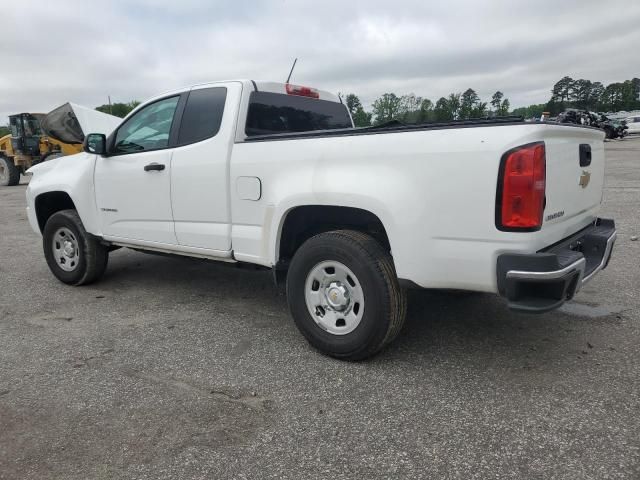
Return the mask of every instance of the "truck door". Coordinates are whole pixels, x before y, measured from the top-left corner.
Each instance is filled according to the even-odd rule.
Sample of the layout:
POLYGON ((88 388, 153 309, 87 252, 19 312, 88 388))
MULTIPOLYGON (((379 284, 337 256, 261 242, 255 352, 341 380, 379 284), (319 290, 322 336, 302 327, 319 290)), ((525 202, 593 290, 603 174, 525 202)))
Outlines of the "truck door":
POLYGON ((189 93, 181 119, 177 145, 173 152, 171 175, 171 187, 173 214, 177 241, 181 246, 207 249, 222 253, 231 251, 231 225, 229 195, 229 164, 235 133, 235 125, 242 89, 241 82, 231 82, 193 88, 189 93))
POLYGON ((176 132, 171 130, 181 96, 176 95, 161 99, 144 107, 128 119, 115 131, 112 143, 109 147, 109 155, 105 157, 98 157, 95 172, 95 187, 97 208, 104 236, 110 239, 122 239, 173 245, 177 243, 173 225, 171 205, 171 187, 170 180, 172 151, 170 147, 176 132))

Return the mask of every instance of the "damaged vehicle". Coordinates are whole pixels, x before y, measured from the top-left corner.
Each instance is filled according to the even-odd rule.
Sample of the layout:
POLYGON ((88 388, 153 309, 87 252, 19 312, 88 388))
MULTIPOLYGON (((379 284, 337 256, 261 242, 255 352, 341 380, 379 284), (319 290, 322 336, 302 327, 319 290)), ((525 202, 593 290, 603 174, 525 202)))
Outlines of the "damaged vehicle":
POLYGON ((23 113, 9 116, 9 122, 11 133, 0 139, 0 186, 13 186, 19 183, 20 175, 25 173, 31 166, 60 156, 77 154, 82 151, 82 145, 86 133, 97 132, 108 134, 118 125, 121 119, 117 117, 99 112, 73 103, 66 103, 47 114, 29 113, 23 113))
POLYGON ((606 139, 624 138, 627 134, 628 127, 624 120, 617 120, 609 118, 605 114, 593 112, 585 110, 573 109, 567 109, 558 115, 556 121, 560 123, 567 123, 579 125, 590 126, 604 130, 606 139))

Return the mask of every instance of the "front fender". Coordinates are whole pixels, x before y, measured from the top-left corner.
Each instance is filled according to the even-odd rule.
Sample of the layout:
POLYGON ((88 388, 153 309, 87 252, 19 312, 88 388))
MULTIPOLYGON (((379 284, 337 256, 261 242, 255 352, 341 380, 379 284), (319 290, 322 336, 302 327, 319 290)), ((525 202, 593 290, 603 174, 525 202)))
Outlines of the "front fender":
POLYGON ((101 230, 95 202, 94 175, 96 156, 85 152, 74 155, 60 157, 31 167, 28 171, 32 176, 26 192, 28 207, 34 217, 37 213, 35 207, 35 199, 42 194, 53 192, 64 192, 71 198, 86 229, 89 233, 100 236, 101 230))

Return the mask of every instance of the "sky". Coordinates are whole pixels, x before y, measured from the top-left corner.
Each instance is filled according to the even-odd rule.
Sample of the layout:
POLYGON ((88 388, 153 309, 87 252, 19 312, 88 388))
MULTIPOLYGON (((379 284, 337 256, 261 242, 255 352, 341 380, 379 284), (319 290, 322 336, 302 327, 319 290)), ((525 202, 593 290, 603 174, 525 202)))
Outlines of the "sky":
POLYGON ((5 123, 8 114, 23 112, 47 112, 68 101, 92 107, 106 103, 109 95, 113 102, 143 100, 168 90, 208 81, 244 78, 285 82, 294 57, 299 59, 291 82, 343 93, 356 93, 367 107, 382 93, 415 94, 436 101, 439 97, 473 88, 487 102, 496 90, 503 91, 513 107, 548 101, 552 85, 564 75, 609 83, 640 76, 640 0, 446 0, 395 0, 233 1, 197 0, 19 0, 3 11, 2 37, 0 44, 0 125, 5 123))

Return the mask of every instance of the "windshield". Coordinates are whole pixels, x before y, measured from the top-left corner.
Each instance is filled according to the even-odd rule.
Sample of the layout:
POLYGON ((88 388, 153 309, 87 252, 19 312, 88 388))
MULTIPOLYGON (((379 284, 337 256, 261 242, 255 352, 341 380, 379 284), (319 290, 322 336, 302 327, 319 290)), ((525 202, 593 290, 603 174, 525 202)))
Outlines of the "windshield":
POLYGON ((10 117, 10 121, 11 133, 14 138, 41 136, 42 132, 38 118, 30 114, 24 114, 20 115, 17 115, 10 117))
POLYGON ((36 118, 32 116, 25 117, 24 127, 25 125, 25 136, 29 137, 30 136, 42 136, 42 131, 40 126, 40 122, 36 118))

